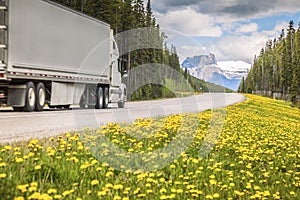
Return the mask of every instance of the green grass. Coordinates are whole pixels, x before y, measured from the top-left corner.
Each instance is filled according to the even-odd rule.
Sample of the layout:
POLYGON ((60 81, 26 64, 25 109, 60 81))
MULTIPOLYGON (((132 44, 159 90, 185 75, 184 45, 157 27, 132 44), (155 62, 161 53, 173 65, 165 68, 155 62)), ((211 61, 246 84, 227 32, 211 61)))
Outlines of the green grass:
POLYGON ((290 107, 287 103, 266 98, 248 95, 248 100, 225 109, 227 114, 222 133, 207 156, 199 157, 203 141, 210 141, 213 134, 209 133, 212 115, 219 112, 206 111, 202 113, 178 115, 155 119, 140 119, 132 124, 109 124, 96 131, 86 130, 82 133, 67 133, 61 136, 40 141, 36 140, 0 147, 0 199, 13 199, 18 197, 28 199, 74 199, 78 198, 87 199, 296 199, 300 199, 300 109, 290 107), (189 145, 183 153, 179 152, 179 156, 172 159, 178 149, 189 145), (158 150, 170 146, 171 151, 166 154, 158 150), (148 172, 141 171, 147 167, 155 170, 148 172), (113 151, 112 145, 116 145, 118 151, 113 151), (124 154, 118 154, 121 148, 124 154), (170 163, 163 163, 170 159, 170 163))

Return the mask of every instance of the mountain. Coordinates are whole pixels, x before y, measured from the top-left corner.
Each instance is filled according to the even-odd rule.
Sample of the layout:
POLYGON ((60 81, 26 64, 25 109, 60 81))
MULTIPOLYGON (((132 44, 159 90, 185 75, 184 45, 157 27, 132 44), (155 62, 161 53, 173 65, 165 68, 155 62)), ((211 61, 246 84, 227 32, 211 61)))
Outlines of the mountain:
POLYGON ((189 57, 184 60, 182 64, 182 68, 187 68, 188 72, 193 76, 206 81, 212 83, 226 87, 233 90, 238 90, 239 85, 243 77, 246 77, 251 67, 251 65, 245 62, 241 61, 220 61, 218 62, 214 54, 210 53, 209 55, 203 55, 195 56, 192 58, 189 57))

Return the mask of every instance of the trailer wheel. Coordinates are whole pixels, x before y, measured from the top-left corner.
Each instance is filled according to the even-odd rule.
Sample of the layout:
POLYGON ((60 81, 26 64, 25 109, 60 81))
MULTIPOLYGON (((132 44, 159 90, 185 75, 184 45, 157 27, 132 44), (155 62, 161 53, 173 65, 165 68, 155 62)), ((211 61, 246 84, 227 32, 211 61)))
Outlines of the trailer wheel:
POLYGON ((103 90, 103 107, 105 110, 108 106, 109 100, 109 91, 107 87, 104 87, 103 90))
POLYGON ((98 109, 102 109, 103 107, 103 91, 102 87, 98 87, 97 90, 97 102, 95 108, 98 109))
POLYGON ((85 109, 86 108, 86 104, 85 104, 82 102, 79 103, 80 108, 85 109))
POLYGON ((61 106, 65 109, 69 110, 71 105, 69 104, 61 106))
POLYGON ((44 84, 40 82, 36 86, 36 94, 37 96, 36 101, 36 105, 35 110, 38 111, 42 111, 44 107, 46 98, 46 93, 44 84))
POLYGON ((23 107, 13 107, 13 109, 15 112, 19 112, 23 111, 23 107))
POLYGON ((120 101, 122 102, 118 102, 118 108, 124 108, 125 106, 125 101, 120 101))
POLYGON ((81 98, 79 104, 80 108, 85 109, 87 105, 86 101, 87 102, 85 94, 85 91, 81 98))
POLYGON ((36 92, 34 84, 32 82, 28 82, 26 85, 26 89, 25 102, 24 111, 29 112, 30 112, 34 111, 36 103, 36 92))
POLYGON ((120 99, 121 97, 121 101, 118 102, 118 108, 124 108, 125 107, 126 97, 127 94, 125 93, 127 92, 126 87, 125 87, 123 91, 123 95, 122 93, 120 99))

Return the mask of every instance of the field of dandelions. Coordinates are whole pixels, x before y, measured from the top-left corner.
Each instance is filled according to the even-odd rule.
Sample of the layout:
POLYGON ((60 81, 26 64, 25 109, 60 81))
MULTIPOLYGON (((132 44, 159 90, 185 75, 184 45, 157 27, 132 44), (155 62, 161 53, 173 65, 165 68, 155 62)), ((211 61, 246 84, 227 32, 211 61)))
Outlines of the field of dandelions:
POLYGON ((218 138, 210 153, 204 156, 199 156, 199 151, 211 125, 212 110, 201 113, 176 115, 154 119, 138 119, 134 124, 120 124, 112 123, 95 131, 87 130, 83 133, 66 133, 58 137, 0 146, 0 199, 112 199, 116 200, 137 199, 264 199, 300 199, 300 109, 292 107, 284 102, 256 96, 248 95, 245 102, 230 106, 226 110, 226 117, 222 132, 218 138), (161 167, 156 166, 156 161, 162 158, 167 160, 170 154, 166 153, 158 154, 154 152, 177 140, 180 146, 180 137, 184 138, 192 135, 192 139, 187 149, 165 166, 161 167), (101 156, 111 156, 110 145, 100 138, 105 138, 111 143, 123 150, 123 154, 115 154, 114 159, 120 168, 116 169, 107 162, 101 162, 101 156), (129 157, 134 153, 149 155, 143 159, 141 163, 129 163, 135 161, 129 157), (128 165, 142 168, 145 163, 150 163, 154 170, 148 171, 128 169, 128 165))

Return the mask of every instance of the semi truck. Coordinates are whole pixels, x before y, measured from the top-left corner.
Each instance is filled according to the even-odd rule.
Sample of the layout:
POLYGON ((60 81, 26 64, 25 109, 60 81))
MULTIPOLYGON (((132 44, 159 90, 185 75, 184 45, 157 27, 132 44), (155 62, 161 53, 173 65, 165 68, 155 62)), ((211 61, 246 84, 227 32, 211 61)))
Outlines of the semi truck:
POLYGON ((126 85, 122 83, 122 76, 126 76, 127 68, 127 61, 120 59, 118 47, 113 36, 113 32, 108 24, 61 5, 48 0, 0 0, 0 105, 12 106, 15 111, 42 111, 47 104, 49 107, 68 108, 72 105, 78 105, 83 108, 106 109, 109 103, 117 103, 119 107, 124 107, 126 100, 126 85))

